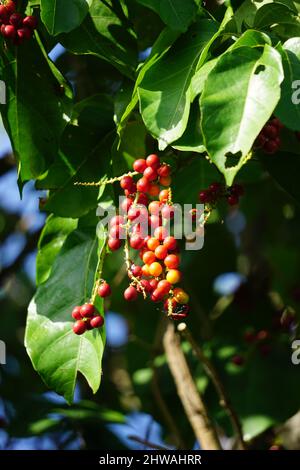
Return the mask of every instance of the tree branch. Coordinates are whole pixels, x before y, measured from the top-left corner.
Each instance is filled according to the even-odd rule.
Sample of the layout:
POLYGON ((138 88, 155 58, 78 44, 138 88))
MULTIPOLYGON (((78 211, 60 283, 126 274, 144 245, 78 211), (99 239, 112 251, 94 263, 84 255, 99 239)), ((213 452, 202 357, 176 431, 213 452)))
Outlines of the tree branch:
POLYGON ((164 336, 163 341, 169 367, 177 388, 177 391, 185 411, 187 417, 194 431, 196 437, 203 450, 221 450, 221 448, 216 431, 208 415, 205 403, 199 393, 193 380, 185 357, 181 347, 179 336, 175 331, 174 323, 169 323, 164 336))
POLYGON ((246 451, 246 445, 243 438, 243 434, 241 425, 238 416, 235 411, 227 395, 226 391, 222 382, 214 366, 208 358, 206 357, 201 348, 196 342, 191 333, 188 329, 185 323, 178 324, 178 330, 185 338, 190 344, 195 354, 204 368, 207 374, 211 379, 220 398, 219 404, 224 408, 228 415, 237 438, 238 442, 239 448, 246 451))

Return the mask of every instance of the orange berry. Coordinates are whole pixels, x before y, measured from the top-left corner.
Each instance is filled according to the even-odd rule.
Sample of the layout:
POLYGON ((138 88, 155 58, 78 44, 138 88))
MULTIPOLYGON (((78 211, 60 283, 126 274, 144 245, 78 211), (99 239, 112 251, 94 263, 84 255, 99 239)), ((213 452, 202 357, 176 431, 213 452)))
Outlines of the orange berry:
POLYGON ((148 189, 148 193, 151 197, 155 197, 159 195, 160 191, 160 189, 158 185, 156 184, 151 184, 149 190, 148 189))
POLYGON ((163 242, 163 245, 169 250, 171 251, 176 249, 177 247, 177 243, 176 239, 172 236, 167 236, 163 242))
POLYGON ((153 201, 149 204, 148 209, 150 214, 155 215, 159 215, 160 211, 160 207, 161 205, 159 201, 153 201))
POLYGON ((166 280, 172 284, 174 284, 178 283, 181 279, 181 273, 179 270, 175 269, 171 269, 167 274, 166 276, 166 280))
POLYGON ((148 277, 150 276, 149 267, 149 265, 146 265, 146 264, 142 266, 142 272, 143 276, 148 277))
POLYGON ((177 269, 180 263, 179 257, 178 256, 174 254, 170 254, 164 259, 164 263, 167 268, 172 269, 177 269))
POLYGON ((187 304, 189 301, 189 296, 183 289, 179 288, 175 288, 173 292, 174 297, 176 301, 180 304, 187 304))
POLYGON ((170 185, 172 180, 171 176, 166 176, 168 177, 160 177, 159 181, 160 185, 164 186, 165 187, 171 186, 170 185))
POLYGON ((156 257, 153 251, 146 251, 143 255, 143 262, 148 265, 150 265, 155 262, 156 258, 156 257))
POLYGON ((162 280, 158 282, 157 289, 159 289, 163 291, 165 295, 169 293, 169 292, 172 287, 171 283, 166 280, 162 280))
POLYGON ((159 240, 157 238, 151 237, 147 242, 147 246, 149 250, 154 251, 155 251, 155 250, 160 244, 159 240))
POLYGON ((155 250, 155 255, 158 259, 162 260, 166 258, 168 254, 168 249, 163 245, 159 245, 155 250))
POLYGON ((159 196, 159 200, 162 202, 167 202, 169 198, 169 190, 167 189, 160 191, 159 196))
POLYGON ((159 277, 162 273, 163 269, 160 263, 157 262, 153 262, 149 267, 149 273, 153 276, 155 277, 159 277))

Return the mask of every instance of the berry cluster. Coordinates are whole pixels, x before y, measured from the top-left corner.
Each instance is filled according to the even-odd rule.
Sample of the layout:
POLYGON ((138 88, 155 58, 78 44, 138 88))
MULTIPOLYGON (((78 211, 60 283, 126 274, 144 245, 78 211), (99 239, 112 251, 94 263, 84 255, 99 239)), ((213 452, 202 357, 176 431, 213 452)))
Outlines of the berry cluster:
POLYGON ((206 204, 215 205, 221 198, 225 198, 230 206, 234 206, 238 204, 240 198, 244 193, 244 188, 239 184, 235 184, 230 187, 226 188, 222 183, 217 182, 213 182, 208 189, 201 190, 199 194, 199 200, 202 204, 206 204))
POLYGON ((185 318, 189 312, 189 296, 184 290, 178 287, 174 287, 181 279, 179 251, 177 242, 166 226, 174 218, 175 210, 172 202, 171 179, 171 169, 169 165, 162 163, 156 154, 151 154, 145 159, 139 159, 134 162, 133 167, 134 173, 123 176, 120 180, 120 185, 126 196, 121 205, 122 215, 118 215, 111 219, 108 243, 110 250, 114 251, 119 249, 122 245, 122 240, 125 240, 125 258, 130 284, 123 294, 126 301, 135 301, 140 293, 145 297, 149 296, 153 302, 163 302, 165 312, 172 318, 176 320, 185 318), (129 246, 134 250, 138 250, 142 265, 131 262, 129 255, 129 246), (138 175, 137 181, 133 178, 138 175))
POLYGON ((273 118, 266 124, 262 130, 257 138, 256 143, 257 147, 261 148, 264 152, 268 154, 272 154, 276 153, 279 149, 281 145, 280 133, 283 126, 281 122, 280 122, 278 118, 273 118))
POLYGON ((19 45, 25 40, 29 40, 32 36, 33 32, 37 27, 38 22, 36 16, 25 16, 20 13, 16 12, 16 5, 15 1, 11 0, 6 0, 0 4, 0 24, 1 26, 0 30, 1 34, 4 38, 13 41, 14 45, 19 45))
MULTIPOLYGON (((84 305, 75 307, 72 312, 72 316, 76 321, 73 327, 74 334, 81 335, 90 329, 101 328, 104 324, 104 319, 98 312, 93 304, 94 303, 85 303, 84 305)), ((108 283, 102 280, 97 289, 97 294, 102 298, 108 297, 111 293, 111 289, 108 283)))

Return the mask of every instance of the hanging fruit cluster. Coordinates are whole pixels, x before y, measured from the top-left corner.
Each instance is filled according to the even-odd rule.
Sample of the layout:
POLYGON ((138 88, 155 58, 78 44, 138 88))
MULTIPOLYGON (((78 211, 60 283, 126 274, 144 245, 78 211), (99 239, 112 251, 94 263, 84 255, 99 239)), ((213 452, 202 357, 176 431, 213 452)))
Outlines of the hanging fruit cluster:
POLYGON ((15 10, 17 9, 16 2, 12 0, 8 0, 4 1, 0 4, 0 24, 1 26, 0 31, 2 36, 7 40, 11 40, 15 45, 19 45, 26 40, 31 38, 35 29, 37 28, 38 22, 36 16, 25 16, 15 10))
POLYGON ((199 201, 203 204, 215 205, 220 199, 225 198, 230 206, 234 206, 238 204, 240 197, 244 194, 244 190, 243 186, 239 184, 235 184, 230 187, 226 188, 224 184, 218 182, 214 182, 210 184, 209 188, 200 191, 199 196, 199 201))
POLYGON ((262 149, 265 153, 270 154, 274 154, 280 149, 281 143, 280 133, 282 128, 284 127, 278 118, 272 118, 263 128, 257 138, 256 142, 256 146, 262 149))

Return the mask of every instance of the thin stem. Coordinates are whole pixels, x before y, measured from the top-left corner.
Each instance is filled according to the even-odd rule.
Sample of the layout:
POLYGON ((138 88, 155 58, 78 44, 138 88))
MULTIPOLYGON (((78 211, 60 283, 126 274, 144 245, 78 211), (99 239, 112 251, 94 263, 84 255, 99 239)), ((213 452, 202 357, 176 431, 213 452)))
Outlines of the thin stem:
POLYGON ((196 342, 191 333, 184 322, 178 325, 178 330, 190 344, 195 354, 203 366, 207 374, 211 379, 219 396, 220 400, 220 405, 224 408, 228 415, 232 425, 233 429, 236 434, 238 440, 239 446, 242 450, 246 450, 246 445, 243 438, 243 434, 241 425, 238 417, 228 397, 224 386, 213 364, 206 356, 199 345, 196 342))
POLYGON ((209 417, 207 409, 202 397, 199 393, 194 382, 180 343, 180 339, 175 330, 174 324, 170 322, 167 327, 163 340, 164 348, 166 353, 167 361, 177 389, 178 394, 184 408, 187 417, 194 431, 196 437, 203 450, 221 450, 221 446, 217 434, 215 427, 209 417))
POLYGON ((166 447, 161 446, 157 444, 152 443, 137 436, 131 435, 130 435, 127 437, 131 440, 144 445, 153 449, 158 450, 162 450, 166 451, 173 450, 166 447))
POLYGON ((121 181, 122 178, 128 176, 134 176, 138 174, 138 172, 129 172, 125 174, 124 174, 121 176, 116 177, 101 181, 95 182, 74 182, 74 185, 77 186, 81 186, 92 187, 101 186, 109 184, 112 184, 118 181, 121 181))
POLYGON ((97 293, 97 292, 101 278, 103 267, 104 261, 107 251, 106 246, 107 248, 107 238, 106 240, 99 256, 98 255, 98 260, 94 278, 94 285, 91 298, 91 303, 94 304, 96 299, 97 293))

